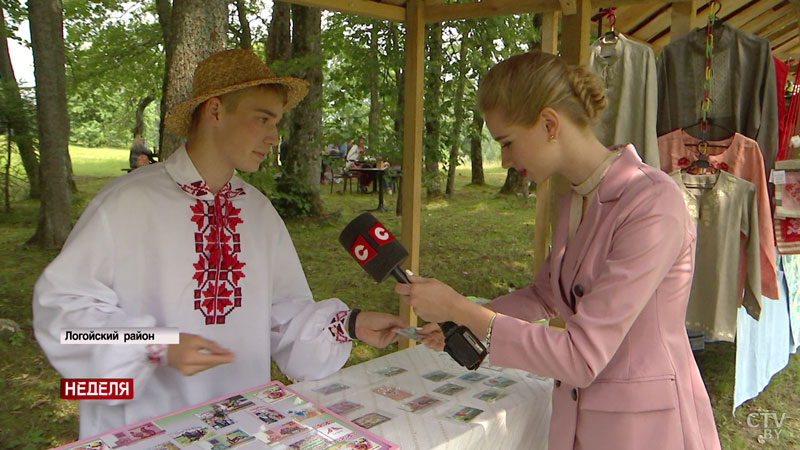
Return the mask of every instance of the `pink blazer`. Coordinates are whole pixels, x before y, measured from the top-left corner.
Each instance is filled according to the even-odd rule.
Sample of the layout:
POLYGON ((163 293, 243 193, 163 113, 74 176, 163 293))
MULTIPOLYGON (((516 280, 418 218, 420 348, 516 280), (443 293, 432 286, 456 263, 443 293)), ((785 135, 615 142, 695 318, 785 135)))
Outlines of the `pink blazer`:
POLYGON ((555 379, 549 440, 549 450, 574 449, 721 449, 709 398, 691 350, 684 324, 694 265, 695 230, 677 185, 663 172, 642 163, 632 145, 627 145, 605 175, 573 239, 567 248, 569 195, 559 199, 559 215, 552 250, 532 285, 496 299, 490 304, 499 313, 495 321, 490 346, 490 362, 495 365, 518 368, 555 379), (531 319, 560 316, 566 320, 566 331, 553 329, 543 324, 530 324, 531 319))

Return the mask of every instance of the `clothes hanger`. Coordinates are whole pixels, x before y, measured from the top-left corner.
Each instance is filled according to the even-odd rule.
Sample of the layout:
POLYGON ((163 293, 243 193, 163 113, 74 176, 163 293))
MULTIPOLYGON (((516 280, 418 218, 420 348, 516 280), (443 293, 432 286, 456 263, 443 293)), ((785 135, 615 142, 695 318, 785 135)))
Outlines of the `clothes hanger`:
MULTIPOLYGON (((728 148, 729 145, 712 143, 709 143, 707 139, 703 139, 702 135, 708 133, 703 133, 703 119, 701 118, 696 122, 682 129, 692 136, 695 137, 699 137, 688 131, 693 128, 698 127, 700 132, 701 132, 700 141, 696 143, 685 143, 686 146, 699 146, 705 143, 708 147, 721 148, 728 148)), ((710 118, 706 119, 707 126, 723 131, 727 133, 725 137, 720 138, 720 140, 728 139, 734 136, 735 131, 724 125, 717 123, 710 118)))

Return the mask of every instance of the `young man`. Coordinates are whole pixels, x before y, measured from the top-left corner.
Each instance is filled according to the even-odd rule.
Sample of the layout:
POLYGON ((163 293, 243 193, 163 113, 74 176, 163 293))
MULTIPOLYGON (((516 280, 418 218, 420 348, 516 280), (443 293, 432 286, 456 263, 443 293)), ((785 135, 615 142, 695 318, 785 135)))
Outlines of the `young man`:
POLYGON ((307 92, 306 81, 290 77, 276 77, 249 49, 219 52, 200 63, 195 72, 191 98, 171 109, 165 124, 188 141, 165 162, 140 168, 107 184, 86 208, 59 256, 47 267, 35 286, 33 307, 35 335, 56 370, 68 378, 134 378, 134 400, 81 400, 81 438, 267 382, 270 378, 270 356, 287 375, 299 379, 320 379, 343 367, 351 350, 351 332, 368 344, 383 347, 398 339, 391 329, 406 326, 400 317, 388 314, 352 311, 337 298, 314 302, 286 227, 266 197, 234 175, 234 169, 254 171, 279 140, 276 125, 284 112, 297 104, 307 92), (176 327, 180 333, 179 345, 60 345, 61 329, 102 327, 176 327), (132 238, 145 231, 149 237, 147 244, 132 238))

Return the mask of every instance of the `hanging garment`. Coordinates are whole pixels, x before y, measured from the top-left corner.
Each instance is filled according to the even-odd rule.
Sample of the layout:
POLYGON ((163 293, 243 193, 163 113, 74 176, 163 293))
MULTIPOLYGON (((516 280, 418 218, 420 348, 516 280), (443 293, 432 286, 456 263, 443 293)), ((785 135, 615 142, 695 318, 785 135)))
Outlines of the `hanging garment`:
POLYGON ((733 405, 733 412, 744 402, 755 397, 768 385, 771 378, 788 364, 791 349, 787 303, 787 290, 784 274, 779 258, 778 273, 781 298, 777 301, 764 301, 760 320, 755 321, 739 307, 737 324, 735 379, 733 405))
MULTIPOLYGON (((736 132, 733 138, 711 142, 716 145, 727 145, 726 149, 710 148, 708 158, 712 165, 750 182, 755 185, 759 226, 760 258, 755 260, 747 258, 747 261, 760 261, 761 283, 761 295, 774 299, 778 299, 778 291, 775 264, 775 241, 772 225, 772 216, 769 205, 769 195, 763 168, 763 160, 756 142, 736 132)), ((697 156, 697 147, 688 145, 699 142, 699 139, 694 138, 682 130, 676 130, 658 138, 662 170, 668 173, 687 167, 697 156)), ((741 281, 745 276, 745 269, 742 265, 739 272, 741 281)))
MULTIPOLYGON (((775 69, 768 41, 722 23, 715 30, 713 54, 713 71, 710 96, 712 101, 709 115, 715 123, 722 125, 757 141, 762 155, 766 180, 775 162, 778 149, 777 93, 775 69)), ((703 81, 705 77, 705 38, 704 27, 691 32, 685 37, 665 46, 657 63, 659 93, 657 133, 661 135, 698 122, 703 95, 703 81)), ((723 137, 713 127, 709 131, 711 140, 723 137)))
MULTIPOLYGON (((708 175, 696 175, 675 171, 670 175, 679 186, 690 214, 697 227, 697 241, 694 272, 686 318, 686 328, 703 330, 712 339, 733 342, 736 331, 738 300, 738 274, 740 243, 740 233, 745 236, 745 254, 748 260, 757 260, 759 252, 758 220, 755 196, 755 186, 749 182, 723 171, 708 175)), ((758 319, 761 311, 761 275, 756 264, 748 264, 745 293, 743 303, 751 317, 758 319)))
POLYGON ((784 255, 780 258, 782 263, 788 290, 787 297, 792 343, 790 351, 794 354, 800 346, 800 255, 784 255))
POLYGON ((650 166, 659 167, 659 159, 656 126, 658 92, 655 59, 652 49, 647 45, 638 43, 620 34, 612 42, 607 43, 600 39, 594 42, 590 49, 589 66, 603 81, 609 106, 601 112, 595 132, 600 142, 609 147, 618 144, 633 143, 643 161, 650 166))

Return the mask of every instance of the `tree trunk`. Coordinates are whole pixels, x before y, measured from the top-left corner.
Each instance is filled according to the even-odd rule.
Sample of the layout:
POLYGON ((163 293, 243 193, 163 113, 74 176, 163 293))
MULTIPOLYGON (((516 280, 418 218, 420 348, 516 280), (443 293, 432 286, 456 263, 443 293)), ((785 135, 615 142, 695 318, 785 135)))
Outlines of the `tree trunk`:
POLYGON ((426 89, 430 96, 425 98, 425 131, 424 150, 427 191, 427 196, 436 196, 441 195, 439 164, 442 158, 440 146, 440 130, 441 126, 440 115, 440 102, 442 86, 441 80, 443 59, 442 38, 442 23, 435 23, 428 28, 429 61, 428 65, 429 71, 426 77, 426 89))
POLYGON ((266 63, 272 68, 273 61, 288 61, 291 57, 292 44, 291 27, 291 4, 281 1, 276 0, 273 4, 272 16, 267 40, 265 48, 266 63))
POLYGON ((40 198, 39 175, 39 163, 36 156, 33 144, 33 129, 30 122, 35 119, 28 113, 27 105, 23 100, 15 76, 10 58, 7 42, 8 33, 5 21, 4 11, 0 7, 0 79, 2 79, 2 89, 7 92, 6 99, 14 104, 10 105, 9 111, 18 111, 18 114, 10 114, 7 118, 9 127, 12 131, 30 187, 29 194, 31 198, 40 198))
POLYGON ((252 40, 250 26, 247 17, 246 12, 247 14, 246 4, 245 0, 236 0, 236 2, 238 17, 241 29, 240 42, 240 48, 252 48, 252 40))
POLYGON ((454 184, 458 162, 459 153, 461 146, 461 131, 464 114, 463 105, 463 99, 466 81, 466 74, 468 67, 466 63, 468 40, 466 33, 462 38, 459 52, 458 73, 458 77, 454 102, 454 122, 451 147, 448 164, 448 173, 446 189, 446 195, 451 196, 454 191, 454 184))
POLYGON ((472 111, 473 117, 471 133, 470 153, 471 161, 471 184, 476 185, 485 185, 485 180, 483 168, 482 149, 482 140, 483 118, 480 112, 477 108, 473 108, 472 111))
POLYGON ((171 16, 172 6, 169 0, 156 0, 156 6, 159 23, 162 34, 163 43, 168 57, 171 41, 171 16))
POLYGON ((140 100, 137 107, 136 115, 135 120, 135 124, 132 130, 133 136, 143 136, 144 132, 144 117, 143 119, 144 112, 147 106, 154 100, 152 96, 148 95, 140 100))
POLYGON ((152 150, 158 155, 160 160, 162 155, 160 150, 163 141, 166 129, 164 122, 167 110, 166 99, 164 92, 168 79, 168 72, 167 68, 170 66, 173 49, 172 38, 172 6, 169 0, 156 0, 156 5, 160 28, 162 33, 163 45, 165 52, 165 58, 164 73, 162 81, 162 94, 160 102, 159 140, 158 147, 152 150))
POLYGON ((306 61, 306 66, 294 75, 309 81, 309 92, 302 102, 293 111, 289 136, 289 149, 286 155, 286 166, 283 173, 306 182, 310 190, 308 201, 311 205, 310 215, 317 216, 322 213, 322 204, 320 196, 320 151, 322 139, 322 113, 321 109, 322 89, 322 80, 321 39, 321 9, 296 5, 292 5, 293 28, 292 33, 292 54, 294 59, 306 61))
POLYGON ((367 68, 370 91, 370 108, 368 118, 368 124, 367 147, 374 156, 378 148, 378 144, 379 122, 381 107, 379 100, 379 75, 380 65, 378 59, 378 24, 377 20, 372 20, 371 23, 369 57, 367 68))
MULTIPOLYGON (((175 105, 189 98, 191 94, 191 88, 194 71, 198 63, 212 54, 225 49, 227 34, 227 2, 223 0, 174 0, 171 13, 170 48, 167 60, 165 81, 162 96, 162 121, 169 110, 175 105)), ((183 139, 164 127, 161 137, 159 158, 164 161, 183 144, 183 139)))
POLYGON ((59 247, 63 245, 71 229, 70 212, 70 202, 71 192, 67 174, 68 154, 69 122, 66 103, 65 76, 65 56, 63 32, 63 8, 60 0, 29 0, 28 4, 32 46, 34 61, 34 74, 36 82, 37 116, 39 125, 41 198, 39 222, 35 233, 28 242, 43 247, 59 247))
POLYGON ((529 191, 528 186, 529 184, 525 178, 521 176, 521 173, 512 168, 508 168, 507 177, 500 191, 501 194, 518 194, 527 195, 529 191))

